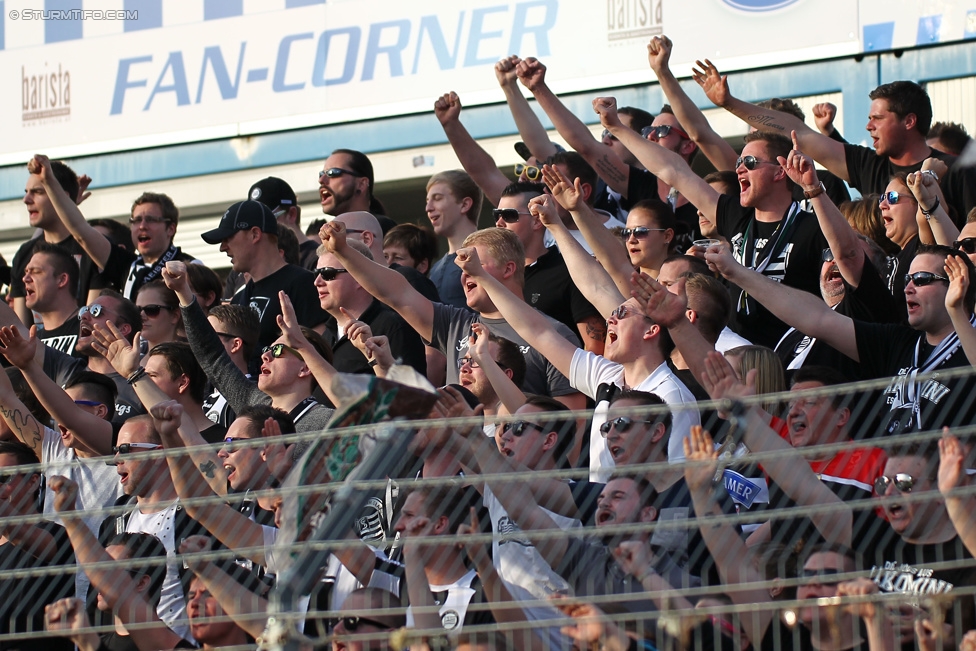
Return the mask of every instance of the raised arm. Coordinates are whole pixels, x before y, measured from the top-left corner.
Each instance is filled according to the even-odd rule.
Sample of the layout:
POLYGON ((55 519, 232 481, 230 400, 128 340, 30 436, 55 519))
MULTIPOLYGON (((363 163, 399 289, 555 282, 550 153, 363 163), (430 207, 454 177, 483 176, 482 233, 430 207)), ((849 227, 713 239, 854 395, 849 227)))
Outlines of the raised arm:
MULTIPOLYGON (((779 454, 762 460, 762 468, 779 488, 800 507, 816 506, 830 504, 833 508, 828 512, 816 512, 809 518, 827 542, 849 546, 851 542, 853 516, 852 511, 827 485, 820 481, 806 460, 796 454, 789 454, 795 450, 789 443, 769 427, 769 414, 757 407, 751 407, 746 414, 747 424, 743 431, 743 442, 751 452, 774 452, 779 454)), ((755 395, 755 372, 751 370, 745 383, 739 380, 731 366, 722 354, 714 351, 706 358, 706 372, 702 375, 703 385, 713 399, 737 398, 748 395, 755 395)))
MULTIPOLYGON (((253 562, 262 566, 266 565, 264 531, 262 526, 217 498, 208 484, 214 479, 216 468, 223 465, 212 460, 198 466, 188 454, 167 455, 167 462, 174 485, 187 513, 226 546, 239 552, 253 562), (202 503, 198 498, 213 498, 202 503)), ((176 401, 166 400, 149 406, 149 410, 166 449, 184 449, 184 432, 188 425, 187 419, 183 418, 183 409, 176 401)))
MULTIPOLYGON (((763 586, 764 582, 752 563, 744 562, 748 557, 746 545, 733 526, 729 524, 714 495, 717 485, 712 482, 718 468, 716 447, 710 435, 698 426, 693 426, 689 437, 683 441, 685 455, 687 462, 684 473, 698 519, 701 535, 717 566, 722 583, 730 587, 728 593, 736 605, 754 605, 771 601, 768 590, 763 586)), ((741 625, 754 646, 758 646, 775 614, 775 610, 763 608, 741 618, 741 625)))
POLYGON ((686 94, 670 69, 669 62, 672 50, 672 40, 666 36, 654 36, 648 44, 648 61, 678 121, 692 140, 698 145, 702 152, 718 170, 734 170, 737 156, 735 151, 710 125, 702 112, 686 94))
POLYGON ((710 100, 758 130, 776 133, 786 136, 792 131, 796 131, 801 148, 830 171, 842 179, 849 181, 844 144, 813 130, 801 120, 789 114, 760 107, 740 100, 732 96, 729 90, 727 76, 723 76, 709 60, 695 62, 702 70, 694 69, 693 76, 710 100))
POLYGON ((647 169, 667 184, 675 188, 694 205, 714 224, 719 194, 699 177, 678 154, 642 137, 622 124, 619 119, 615 97, 599 97, 593 100, 594 110, 599 114, 604 125, 647 169))
POLYGON ((59 217, 72 236, 100 269, 104 269, 113 246, 110 240, 89 224, 80 210, 74 198, 66 193, 54 176, 48 156, 37 154, 28 164, 28 171, 39 176, 46 192, 59 217))
POLYGON ((18 439, 33 450, 38 459, 44 462, 43 449, 43 439, 46 426, 37 419, 18 398, 6 373, 0 370, 0 413, 10 429, 18 439))
POLYGON ((949 286, 945 299, 945 305, 953 325, 967 358, 971 364, 976 364, 976 330, 970 322, 972 310, 967 308, 965 298, 969 285, 974 281, 969 276, 969 267, 960 258, 951 255, 946 258, 944 269, 949 280, 949 286))
MULTIPOLYGON (((84 450, 95 455, 107 455, 111 453, 113 430, 110 422, 92 413, 80 408, 67 394, 64 390, 45 374, 41 363, 37 362, 36 350, 38 346, 36 335, 36 327, 31 326, 29 338, 25 339, 17 328, 6 326, 0 329, 0 352, 13 364, 22 370, 25 378, 39 401, 57 423, 73 432, 75 440, 81 444, 84 450)), ((110 413, 114 408, 110 405, 106 405, 110 413)))
POLYGON ((865 257, 856 233, 847 220, 822 189, 812 158, 803 154, 800 150, 796 131, 791 131, 793 149, 786 158, 778 157, 778 161, 791 179, 808 195, 812 196, 811 202, 823 233, 827 241, 843 279, 854 288, 859 286, 863 270, 865 257))
POLYGON ((923 161, 923 170, 908 174, 907 184, 916 199, 918 207, 916 217, 919 228, 919 241, 925 244, 937 244, 945 246, 952 246, 952 242, 957 239, 960 231, 947 212, 947 203, 938 180, 940 173, 928 168, 940 164, 943 175, 947 169, 939 159, 930 158, 923 161))
POLYGON ((775 316, 806 335, 819 339, 854 360, 859 362, 859 357, 853 320, 837 313, 826 305, 821 298, 772 280, 762 274, 744 267, 734 260, 725 244, 710 246, 705 257, 711 268, 755 298, 775 316))
POLYGON ((502 404, 509 413, 513 413, 525 403, 525 395, 506 373, 490 355, 489 332, 482 323, 474 323, 471 327, 471 333, 468 338, 468 353, 471 357, 481 368, 502 404))
POLYGON ((460 121, 461 103, 457 94, 452 91, 437 99, 434 106, 435 115, 440 122, 449 141, 463 168, 483 191, 486 197, 493 205, 497 206, 503 190, 511 182, 498 168, 494 160, 474 139, 460 121))
POLYGON ((457 250, 456 263, 484 289, 495 306, 505 319, 527 343, 535 349, 565 376, 569 377, 572 358, 578 348, 560 335, 544 315, 527 304, 522 298, 515 295, 499 281, 485 272, 479 260, 477 251, 473 246, 457 250))
POLYGON ((529 212, 538 213, 539 218, 553 236, 570 272, 571 278, 586 299, 598 309, 601 315, 608 316, 625 298, 625 292, 630 290, 626 280, 633 271, 626 251, 619 239, 604 226, 603 220, 584 202, 579 178, 571 181, 556 168, 546 165, 543 169, 543 179, 553 196, 542 195, 529 201, 529 212), (590 255, 572 235, 562 222, 552 204, 553 200, 569 211, 580 231, 593 250, 594 256, 590 255))
POLYGON ((943 438, 939 440, 940 463, 938 470, 938 487, 944 499, 949 516, 961 540, 970 554, 976 553, 976 520, 973 516, 976 508, 976 494, 963 494, 960 490, 971 486, 966 470, 966 451, 958 438, 950 433, 947 427, 943 429, 943 438))
POLYGON ((281 331, 285 344, 300 352, 303 361, 308 367, 319 386, 334 405, 339 405, 339 396, 332 391, 332 383, 337 374, 336 369, 321 355, 304 334, 298 321, 294 307, 291 300, 284 291, 279 291, 281 314, 277 316, 277 323, 281 331))
POLYGON ((345 225, 337 220, 323 225, 320 234, 324 247, 341 261, 344 267, 362 287, 378 300, 394 309, 418 332, 425 341, 430 341, 432 337, 434 312, 433 303, 415 290, 401 274, 369 259, 347 245, 345 225))
MULTIPOLYGON (((67 478, 56 475, 49 477, 49 486, 54 493, 54 509, 60 514, 75 554, 77 562, 89 578, 93 587, 110 606, 122 622, 126 625, 134 643, 141 649, 173 649, 181 640, 180 636, 173 632, 159 618, 154 607, 137 590, 137 582, 130 573, 130 566, 126 563, 117 563, 105 550, 83 520, 74 513, 78 489, 77 484, 67 478)), ((141 574, 139 581, 149 578, 141 574)), ((166 557, 160 556, 159 561, 164 562, 166 557)))
POLYGON ((545 128, 531 108, 527 100, 518 87, 517 66, 521 60, 515 54, 502 59, 495 64, 495 73, 519 132, 520 137, 534 157, 541 161, 546 160, 557 152, 557 148, 550 140, 545 128))
POLYGON ((628 192, 630 169, 609 146, 594 138, 588 127, 564 105, 545 83, 545 66, 536 59, 531 57, 521 61, 517 68, 520 81, 532 92, 536 100, 546 113, 559 133, 573 149, 583 156, 610 188, 626 197, 628 192))

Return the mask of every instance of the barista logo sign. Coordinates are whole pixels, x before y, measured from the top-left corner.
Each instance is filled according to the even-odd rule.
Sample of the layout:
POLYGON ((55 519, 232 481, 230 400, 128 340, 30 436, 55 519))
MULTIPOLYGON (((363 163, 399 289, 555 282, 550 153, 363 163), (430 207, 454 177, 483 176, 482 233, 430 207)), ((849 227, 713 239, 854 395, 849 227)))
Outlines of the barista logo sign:
POLYGON ((22 66, 21 92, 22 96, 22 121, 25 126, 55 122, 66 121, 70 118, 71 84, 70 72, 59 63, 57 65, 46 62, 42 65, 22 66))
POLYGON ((645 39, 663 34, 663 15, 662 6, 663 0, 606 0, 608 38, 609 42, 636 39, 645 39))

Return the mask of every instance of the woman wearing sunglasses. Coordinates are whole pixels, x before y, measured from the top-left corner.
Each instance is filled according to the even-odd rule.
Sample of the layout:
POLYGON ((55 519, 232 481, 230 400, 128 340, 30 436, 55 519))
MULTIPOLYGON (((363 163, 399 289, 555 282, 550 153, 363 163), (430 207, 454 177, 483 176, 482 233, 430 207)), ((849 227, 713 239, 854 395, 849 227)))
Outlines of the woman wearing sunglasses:
POLYGON ((141 287, 136 298, 136 304, 142 315, 142 328, 141 332, 143 340, 147 342, 146 352, 162 342, 185 341, 182 318, 179 306, 179 301, 175 293, 166 286, 163 280, 155 280, 141 287))

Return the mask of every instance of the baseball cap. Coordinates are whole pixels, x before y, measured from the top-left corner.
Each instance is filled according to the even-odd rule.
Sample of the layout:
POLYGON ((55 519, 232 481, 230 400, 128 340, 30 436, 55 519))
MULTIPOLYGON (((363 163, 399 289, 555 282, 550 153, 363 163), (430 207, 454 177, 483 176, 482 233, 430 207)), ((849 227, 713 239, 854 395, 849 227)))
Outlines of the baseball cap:
POLYGON ((277 220, 269 207, 258 201, 248 200, 232 204, 223 215, 217 228, 201 234, 202 239, 209 244, 218 244, 223 240, 232 236, 238 231, 258 227, 265 233, 277 235, 277 220))
POLYGON ((296 205, 297 201, 295 193, 289 184, 280 178, 274 177, 267 177, 252 185, 248 193, 248 199, 254 201, 259 201, 273 210, 280 206, 289 207, 296 205))

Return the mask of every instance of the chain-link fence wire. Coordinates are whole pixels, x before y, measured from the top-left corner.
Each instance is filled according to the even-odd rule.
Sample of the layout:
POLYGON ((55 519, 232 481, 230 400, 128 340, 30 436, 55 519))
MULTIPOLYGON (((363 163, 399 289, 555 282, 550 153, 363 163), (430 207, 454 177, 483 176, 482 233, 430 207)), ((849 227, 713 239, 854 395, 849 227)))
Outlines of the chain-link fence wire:
MULTIPOLYGON (((396 630, 395 645, 447 647, 469 639, 497 648, 552 648, 592 634, 610 649, 616 632, 628 632, 663 648, 735 648, 748 638, 754 647, 789 649, 818 640, 862 640, 869 631, 852 604, 870 602, 914 644, 914 620, 951 623, 953 639, 976 626, 974 563, 950 518, 937 486, 941 429, 888 430, 890 382, 872 382, 699 404, 704 427, 713 433, 719 460, 706 462, 711 481, 698 500, 682 477, 704 464, 672 464, 655 432, 678 408, 611 405, 606 437, 620 463, 606 486, 591 485, 585 460, 566 461, 567 441, 590 434, 566 427, 583 415, 529 408, 513 416, 370 424, 281 437, 279 443, 306 447, 305 467, 335 473, 340 441, 371 441, 365 459, 345 458, 357 470, 342 482, 301 481, 299 464, 280 486, 253 486, 245 495, 184 497, 179 508, 206 514, 210 540, 193 539, 178 560, 184 594, 193 597, 187 611, 193 635, 219 637, 237 625, 270 648, 327 643, 334 634, 354 642, 388 640, 396 630), (836 597, 837 583, 864 578, 879 591, 859 585, 862 596, 836 597), (257 511, 278 511, 281 533, 254 520, 257 511), (357 593, 360 583, 375 589, 357 593)), ((77 595, 75 559, 66 535, 36 508, 39 465, 3 464, 4 544, 0 568, 4 609, 0 642, 12 649, 36 640, 43 629, 44 606, 77 595)), ((158 623, 138 602, 153 602, 150 575, 168 562, 158 550, 117 555, 84 564, 87 576, 122 570, 128 581, 114 605, 128 631, 154 630, 158 623)), ((950 423, 962 443, 960 467, 972 468, 971 390, 972 375, 961 370, 913 379, 931 394, 950 386, 939 412, 920 415, 924 423, 950 423)), ((225 444, 222 462, 259 463, 266 438, 225 444)), ((94 618, 98 602, 71 624, 100 636, 117 630, 112 618, 94 618)), ((110 520, 133 512, 132 503, 61 515, 110 520)), ((165 467, 163 459, 187 454, 181 449, 128 453, 125 459, 165 467)), ((964 471, 951 497, 965 505, 976 497, 964 471)))

